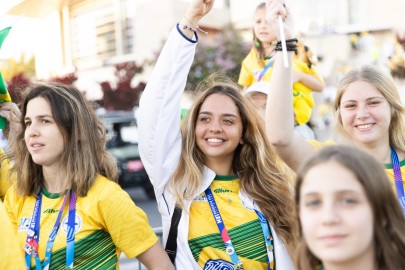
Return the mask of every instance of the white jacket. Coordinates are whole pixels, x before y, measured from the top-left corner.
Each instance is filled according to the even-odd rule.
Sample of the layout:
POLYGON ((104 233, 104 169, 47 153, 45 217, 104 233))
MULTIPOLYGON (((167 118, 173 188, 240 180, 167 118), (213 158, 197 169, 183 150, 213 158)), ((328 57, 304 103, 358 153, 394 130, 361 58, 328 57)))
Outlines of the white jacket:
MULTIPOLYGON (((159 211, 162 217, 163 231, 163 242, 165 246, 170 227, 172 214, 175 207, 175 200, 173 195, 166 186, 179 161, 181 149, 180 116, 180 102, 186 83, 187 76, 194 58, 196 42, 184 37, 175 27, 171 33, 161 53, 142 96, 138 113, 139 141, 139 147, 141 158, 151 181, 154 187, 159 211)), ((189 209, 192 201, 187 201, 178 226, 176 269, 184 270, 201 269, 194 259, 188 244, 189 214, 189 209)), ((275 258, 277 270, 288 270, 293 269, 293 264, 284 244, 270 225, 274 240, 275 258)), ((203 185, 198 192, 199 195, 204 192, 210 185, 215 177, 215 173, 205 166, 203 177, 203 185)), ((245 205, 259 210, 249 198, 241 191, 239 196, 245 205)))

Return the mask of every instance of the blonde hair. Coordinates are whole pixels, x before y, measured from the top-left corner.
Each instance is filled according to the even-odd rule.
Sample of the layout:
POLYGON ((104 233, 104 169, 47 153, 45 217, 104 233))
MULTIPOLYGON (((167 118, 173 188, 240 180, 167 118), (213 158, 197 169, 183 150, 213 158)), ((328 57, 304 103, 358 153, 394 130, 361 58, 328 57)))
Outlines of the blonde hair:
POLYGON ((98 174, 104 175, 111 180, 117 181, 118 170, 114 159, 106 150, 106 134, 104 126, 95 113, 91 105, 80 92, 76 88, 61 84, 54 83, 48 84, 43 83, 34 85, 27 90, 27 95, 22 105, 22 112, 21 117, 22 129, 17 135, 16 139, 7 157, 15 161, 10 173, 16 175, 16 187, 17 193, 21 196, 38 195, 44 184, 42 172, 42 166, 34 163, 28 150, 24 138, 26 127, 24 119, 26 114, 28 103, 32 100, 39 97, 44 98, 50 105, 54 119, 64 138, 64 149, 60 158, 60 163, 58 173, 62 176, 64 180, 62 188, 67 189, 71 189, 79 196, 85 196, 91 186, 94 182, 98 174))
POLYGON ((372 65, 366 65, 360 68, 352 70, 345 74, 338 87, 336 98, 334 104, 334 111, 336 118, 336 129, 338 133, 347 139, 351 139, 351 135, 346 132, 343 127, 341 116, 340 108, 342 96, 351 83, 358 81, 364 81, 370 83, 378 89, 390 105, 392 113, 391 122, 389 128, 389 139, 390 145, 399 150, 405 152, 405 109, 401 102, 401 100, 396 86, 391 76, 390 76, 382 69, 372 65))
POLYGON ((239 175, 241 184, 241 189, 254 200, 271 223, 292 254, 293 254, 297 237, 297 224, 293 214, 294 210, 290 185, 286 175, 280 165, 280 160, 266 139, 262 118, 256 111, 252 104, 240 91, 239 86, 225 77, 215 74, 209 77, 199 84, 198 89, 199 94, 195 100, 188 114, 182 123, 181 130, 183 140, 182 145, 180 161, 171 178, 170 185, 174 193, 178 205, 184 208, 184 201, 192 199, 199 193, 203 183, 203 174, 205 166, 204 155, 197 145, 195 137, 196 123, 201 106, 208 97, 213 94, 225 95, 233 100, 240 113, 243 127, 242 136, 243 144, 239 144, 235 150, 232 167, 235 173, 239 175))
MULTIPOLYGON (((403 229, 405 225, 405 219, 395 195, 392 190, 388 177, 381 163, 362 150, 354 147, 340 145, 322 148, 315 156, 306 161, 297 173, 295 201, 299 220, 300 191, 306 176, 309 170, 321 164, 332 161, 337 163, 353 173, 358 181, 364 189, 367 198, 373 213, 373 219, 375 262, 377 265, 377 269, 392 270, 401 269, 405 263, 405 233, 403 229)), ((301 242, 298 249, 296 260, 296 264, 297 270, 311 270, 315 269, 322 263, 321 259, 315 256, 309 249, 304 237, 301 237, 301 242)))
MULTIPOLYGON (((265 54, 265 50, 263 45, 261 41, 257 38, 253 28, 252 27, 253 37, 253 47, 256 51, 256 57, 259 64, 264 67, 265 66, 265 62, 264 59, 266 55, 265 54)), ((267 3, 263 2, 256 7, 255 12, 255 13, 259 10, 264 9, 266 8, 266 4, 267 3)))

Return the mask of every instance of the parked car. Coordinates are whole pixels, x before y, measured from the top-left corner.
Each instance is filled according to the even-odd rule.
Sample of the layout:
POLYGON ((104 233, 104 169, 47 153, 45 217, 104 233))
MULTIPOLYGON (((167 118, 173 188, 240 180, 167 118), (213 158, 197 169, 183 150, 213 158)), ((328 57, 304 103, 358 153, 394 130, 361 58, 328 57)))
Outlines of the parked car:
POLYGON ((119 183, 122 188, 137 187, 142 187, 149 198, 155 198, 154 190, 140 158, 138 147, 138 137, 136 121, 133 112, 112 111, 105 114, 99 115, 105 126, 107 131, 107 135, 108 139, 107 146, 108 151, 115 157, 120 171, 119 178, 119 183))

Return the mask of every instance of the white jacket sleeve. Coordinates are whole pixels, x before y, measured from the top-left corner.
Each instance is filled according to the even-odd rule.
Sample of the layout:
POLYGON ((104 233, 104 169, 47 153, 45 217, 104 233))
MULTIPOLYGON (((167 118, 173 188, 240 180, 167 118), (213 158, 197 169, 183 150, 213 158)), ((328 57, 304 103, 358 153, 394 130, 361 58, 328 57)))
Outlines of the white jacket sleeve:
POLYGON ((183 37, 175 27, 171 32, 168 39, 165 44, 141 98, 138 114, 139 144, 140 156, 151 181, 156 191, 162 191, 177 165, 180 157, 181 149, 180 116, 180 105, 181 99, 186 83, 187 76, 194 58, 196 43, 191 42, 183 37))

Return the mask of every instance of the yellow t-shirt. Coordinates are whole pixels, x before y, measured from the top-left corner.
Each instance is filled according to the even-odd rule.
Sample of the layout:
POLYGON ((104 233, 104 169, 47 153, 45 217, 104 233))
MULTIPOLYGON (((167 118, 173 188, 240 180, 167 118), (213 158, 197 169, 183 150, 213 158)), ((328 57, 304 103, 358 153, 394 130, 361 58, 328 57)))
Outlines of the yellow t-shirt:
MULTIPOLYGON (((158 239, 149 224, 145 213, 135 205, 127 193, 117 184, 99 175, 85 197, 77 197, 75 227, 74 269, 119 269, 118 260, 122 250, 128 258, 133 258, 144 252, 157 243, 158 239)), ((17 235, 21 248, 25 245, 27 234, 36 199, 33 195, 25 198, 16 196, 13 185, 5 197, 5 204, 12 223, 18 231, 17 235)), ((63 195, 51 194, 43 190, 40 224, 39 257, 43 264, 46 244, 51 231, 63 202, 63 195)), ((62 217, 61 225, 53 246, 50 269, 65 269, 66 257, 66 235, 68 211, 67 205, 62 217)), ((35 269, 35 259, 31 260, 31 269, 35 269)))
MULTIPOLYGON (((390 182, 395 194, 396 194, 395 180, 394 175, 392 164, 384 164, 386 173, 389 178, 390 182)), ((321 142, 315 140, 312 140, 308 141, 312 146, 314 149, 319 150, 320 148, 332 145, 335 145, 335 142, 331 141, 321 142)), ((405 189, 405 160, 401 160, 403 161, 400 161, 400 168, 402 177, 402 181, 405 189)))
POLYGON ((17 239, 16 232, 11 223, 5 209, 5 206, 0 201, 0 240, 2 247, 0 253, 0 269, 26 270, 25 263, 23 254, 23 250, 19 243, 17 239))
MULTIPOLYGON (((0 165, 0 201, 3 201, 5 195, 7 191, 11 185, 11 181, 8 176, 8 175, 10 168, 10 162, 7 160, 3 160, 0 165)), ((4 153, 4 152, 1 148, 0 151, 0 158, 4 153)))
MULTIPOLYGON (((311 94, 313 91, 304 84, 300 82, 293 83, 293 106, 296 120, 298 124, 305 124, 310 120, 314 104, 314 100, 311 94)), ((257 60, 256 54, 257 54, 256 50, 252 48, 247 57, 243 60, 238 82, 241 86, 249 86, 258 81, 261 74, 264 68, 257 60)), ((296 57, 293 58, 293 71, 300 71, 314 76, 323 81, 322 77, 313 68, 309 68, 308 65, 296 57)), ((271 78, 274 67, 270 67, 262 77, 262 81, 269 82, 271 78)), ((265 60, 265 65, 271 61, 269 60, 265 60)))
MULTIPOLYGON (((257 215, 254 210, 247 209, 242 203, 238 195, 240 188, 240 180, 232 176, 217 176, 216 180, 213 181, 210 187, 222 218, 239 259, 243 262, 244 269, 267 269, 268 259, 263 232, 257 215)), ((219 232, 208 202, 204 192, 194 199, 190 207, 189 230, 188 236, 189 246, 196 262, 204 269, 221 269, 216 267, 222 266, 225 267, 231 265, 232 261, 230 257, 225 251, 225 247, 219 232)), ((271 262, 272 270, 274 262, 271 262)))

